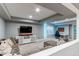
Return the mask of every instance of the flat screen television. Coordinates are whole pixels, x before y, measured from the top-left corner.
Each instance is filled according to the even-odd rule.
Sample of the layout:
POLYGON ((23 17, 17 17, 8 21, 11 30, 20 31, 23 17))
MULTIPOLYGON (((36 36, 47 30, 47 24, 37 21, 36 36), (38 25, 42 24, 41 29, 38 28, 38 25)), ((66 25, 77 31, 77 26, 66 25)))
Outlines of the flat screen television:
POLYGON ((20 26, 20 33, 32 33, 32 27, 30 26, 20 26))

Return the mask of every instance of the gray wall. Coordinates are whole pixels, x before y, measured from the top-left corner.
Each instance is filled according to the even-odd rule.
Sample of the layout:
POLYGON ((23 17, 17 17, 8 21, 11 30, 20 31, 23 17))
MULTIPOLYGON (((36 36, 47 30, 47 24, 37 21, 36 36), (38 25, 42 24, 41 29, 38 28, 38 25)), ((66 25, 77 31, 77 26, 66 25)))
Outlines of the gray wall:
POLYGON ((41 37, 42 35, 41 36, 42 29, 41 25, 35 24, 23 23, 10 22, 6 22, 6 37, 16 37, 19 33, 18 32, 18 28, 19 30, 20 26, 32 26, 32 33, 38 37, 36 38, 43 38, 41 37))
POLYGON ((50 55, 53 56, 79 56, 79 43, 77 43, 73 45, 62 50, 58 52, 55 52, 57 53, 50 55))
POLYGON ((1 17, 0 19, 0 39, 4 38, 5 36, 5 22, 1 17))

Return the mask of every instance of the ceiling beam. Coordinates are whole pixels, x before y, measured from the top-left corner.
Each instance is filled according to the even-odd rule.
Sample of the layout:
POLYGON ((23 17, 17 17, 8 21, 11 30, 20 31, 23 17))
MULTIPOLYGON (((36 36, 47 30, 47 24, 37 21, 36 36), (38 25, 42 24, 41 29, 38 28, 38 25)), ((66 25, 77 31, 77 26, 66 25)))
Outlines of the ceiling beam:
POLYGON ((79 9, 76 8, 73 4, 69 3, 60 3, 63 5, 67 8, 71 10, 73 12, 77 14, 79 13, 79 9))
POLYGON ((70 18, 72 19, 67 19, 58 21, 52 22, 51 23, 55 24, 60 23, 69 22, 76 21, 76 18, 70 18))
POLYGON ((11 19, 15 19, 24 20, 28 20, 38 22, 38 20, 26 18, 14 16, 11 16, 11 19))
POLYGON ((34 23, 39 23, 34 21, 30 20, 25 20, 27 19, 23 20, 25 19, 18 20, 20 19, 13 19, 10 21, 14 21, 23 22, 34 23))

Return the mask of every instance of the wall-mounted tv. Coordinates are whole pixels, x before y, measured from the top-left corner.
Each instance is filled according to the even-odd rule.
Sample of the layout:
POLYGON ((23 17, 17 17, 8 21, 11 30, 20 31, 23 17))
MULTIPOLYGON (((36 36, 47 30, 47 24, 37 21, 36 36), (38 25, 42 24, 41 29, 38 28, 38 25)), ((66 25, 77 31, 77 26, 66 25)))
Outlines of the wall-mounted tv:
POLYGON ((20 26, 20 33, 32 33, 32 26, 20 26))
POLYGON ((64 28, 58 28, 59 33, 60 32, 64 32, 64 28))

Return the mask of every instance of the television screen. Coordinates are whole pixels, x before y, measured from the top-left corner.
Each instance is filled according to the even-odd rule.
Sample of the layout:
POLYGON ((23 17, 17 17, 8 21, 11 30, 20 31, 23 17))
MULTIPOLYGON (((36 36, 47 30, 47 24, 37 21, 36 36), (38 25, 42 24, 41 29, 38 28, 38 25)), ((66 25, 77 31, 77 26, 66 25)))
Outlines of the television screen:
POLYGON ((30 26, 20 26, 20 33, 32 33, 32 27, 30 26))

